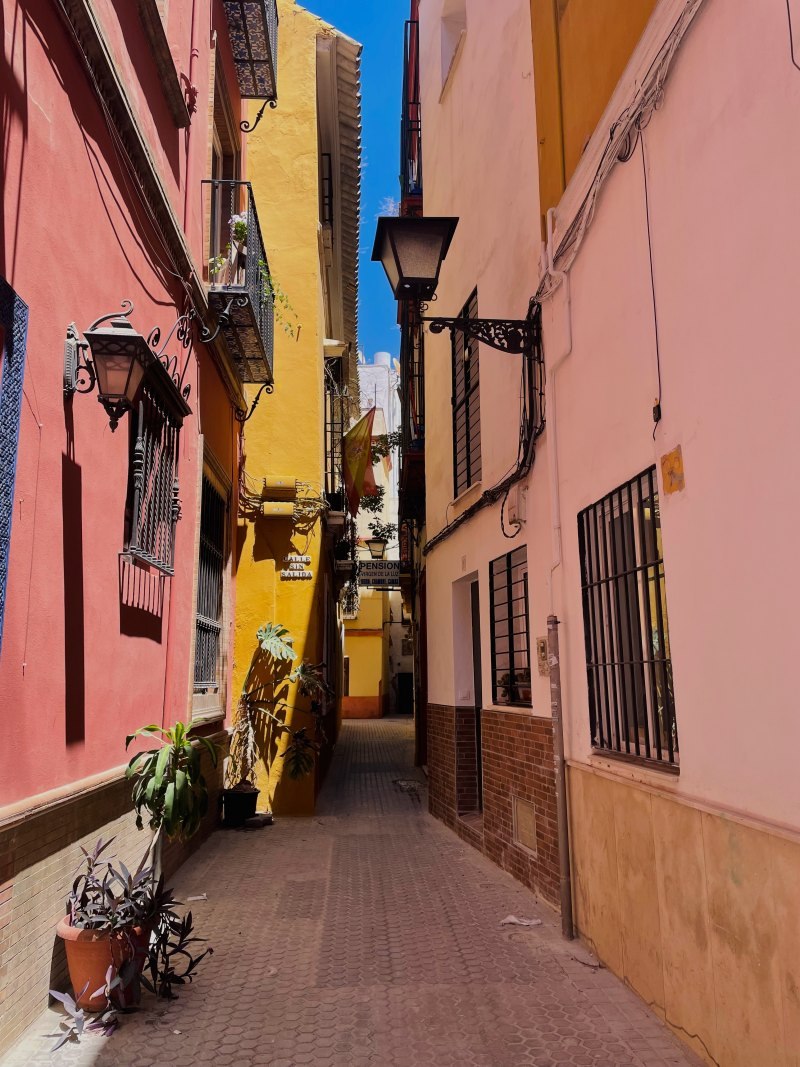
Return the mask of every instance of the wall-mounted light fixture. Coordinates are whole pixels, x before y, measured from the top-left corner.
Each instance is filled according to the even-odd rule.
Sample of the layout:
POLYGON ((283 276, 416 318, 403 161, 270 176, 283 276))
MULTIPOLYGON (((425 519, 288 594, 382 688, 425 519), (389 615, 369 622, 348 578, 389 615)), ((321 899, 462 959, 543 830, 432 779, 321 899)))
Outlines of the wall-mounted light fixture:
MULTIPOLYGON (((379 217, 371 260, 382 263, 396 300, 413 302, 422 310, 427 308, 426 302, 435 298, 441 267, 448 251, 459 220, 455 217, 392 217, 379 217)), ((525 320, 431 317, 420 316, 420 321, 428 322, 432 333, 440 333, 446 330, 463 332, 465 339, 473 338, 498 350, 513 354, 532 353, 535 337, 535 327, 530 315, 525 320)))
POLYGON ((373 537, 365 540, 364 542, 369 550, 372 559, 379 560, 383 560, 387 542, 382 539, 373 537))
POLYGON ((132 408, 147 370, 155 356, 145 338, 137 332, 128 320, 133 308, 131 301, 122 301, 123 310, 103 316, 94 321, 84 333, 85 341, 81 341, 75 325, 69 324, 65 345, 64 368, 64 396, 72 396, 75 392, 88 393, 97 387, 98 399, 108 414, 111 430, 115 430, 123 414, 132 408))
MULTIPOLYGON (((178 406, 186 409, 182 414, 189 413, 185 403, 190 387, 181 388, 185 371, 178 377, 177 358, 165 356, 166 343, 175 335, 185 350, 191 343, 191 323, 195 316, 193 311, 179 317, 170 331, 164 346, 159 350, 160 332, 156 327, 146 338, 133 327, 129 320, 134 307, 130 300, 122 300, 121 311, 101 316, 87 328, 82 341, 74 322, 68 326, 64 352, 64 395, 71 398, 75 393, 91 393, 97 386, 98 400, 108 414, 110 427, 113 433, 124 413, 133 409, 143 381, 150 368, 158 363, 158 375, 169 391, 176 393, 178 406)), ((205 340, 205 331, 201 329, 201 339, 205 340)))

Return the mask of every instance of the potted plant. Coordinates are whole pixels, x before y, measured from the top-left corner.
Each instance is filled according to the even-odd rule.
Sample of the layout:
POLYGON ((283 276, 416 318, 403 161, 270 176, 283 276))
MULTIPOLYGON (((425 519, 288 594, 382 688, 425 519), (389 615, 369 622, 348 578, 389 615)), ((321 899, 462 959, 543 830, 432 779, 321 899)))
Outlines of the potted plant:
POLYGON ((145 865, 150 849, 146 853, 136 872, 131 874, 123 863, 114 866, 113 857, 105 855, 112 840, 99 840, 91 852, 83 848, 84 868, 74 881, 68 898, 66 915, 58 924, 57 933, 64 943, 69 973, 78 1008, 93 1012, 106 1010, 110 1002, 117 1007, 126 1008, 138 1004, 140 976, 147 958, 150 936, 164 902, 172 896, 164 890, 162 878, 155 882, 153 868, 145 865))
POLYGON ((254 715, 256 708, 252 700, 258 691, 254 686, 258 673, 272 663, 291 662, 298 657, 293 648, 293 639, 288 630, 279 624, 267 623, 257 631, 258 647, 254 655, 243 684, 237 710, 237 716, 233 731, 227 777, 232 784, 222 792, 223 824, 230 828, 240 827, 256 814, 259 792, 255 784, 255 772, 258 755, 256 744, 254 715))
POLYGON ((143 811, 149 815, 148 824, 154 831, 154 846, 157 857, 160 846, 160 833, 162 829, 170 839, 186 840, 198 830, 208 810, 208 788, 201 769, 200 745, 205 747, 215 768, 218 760, 217 747, 207 738, 201 736, 191 739, 189 725, 179 722, 169 729, 153 724, 140 728, 126 738, 126 750, 135 738, 143 736, 156 738, 160 747, 135 754, 131 759, 126 770, 126 777, 134 780, 132 799, 138 828, 143 829, 143 811))

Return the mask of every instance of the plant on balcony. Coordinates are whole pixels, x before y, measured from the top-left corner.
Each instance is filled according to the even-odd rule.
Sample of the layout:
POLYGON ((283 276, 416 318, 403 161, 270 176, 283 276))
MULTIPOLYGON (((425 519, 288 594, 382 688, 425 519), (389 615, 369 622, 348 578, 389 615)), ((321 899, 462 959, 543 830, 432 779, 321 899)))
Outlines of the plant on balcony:
POLYGON ((383 523, 379 518, 369 523, 368 527, 371 532, 374 539, 383 541, 387 543, 393 539, 397 533, 397 525, 393 523, 383 523))
POLYGON ((379 485, 374 493, 370 495, 362 495, 359 502, 359 510, 366 513, 376 515, 380 515, 383 510, 385 499, 385 486, 379 485))
POLYGON ((237 242, 240 246, 246 244, 248 233, 248 228, 247 215, 243 213, 239 214, 235 214, 229 219, 229 223, 233 240, 237 242))
POLYGON ((294 309, 280 284, 271 272, 268 265, 264 260, 259 260, 259 267, 262 283, 263 300, 265 304, 271 299, 275 321, 279 323, 286 334, 294 339, 296 335, 297 323, 297 315, 294 309))
POLYGON ((395 451, 401 446, 402 438, 402 430, 396 430, 384 434, 373 436, 371 444, 371 462, 375 464, 395 451))

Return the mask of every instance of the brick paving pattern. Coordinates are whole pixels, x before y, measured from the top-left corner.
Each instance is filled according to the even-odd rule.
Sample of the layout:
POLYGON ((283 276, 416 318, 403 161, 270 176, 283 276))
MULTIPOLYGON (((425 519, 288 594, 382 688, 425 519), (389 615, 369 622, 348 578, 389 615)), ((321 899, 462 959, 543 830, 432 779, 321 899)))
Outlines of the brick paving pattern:
POLYGON ((209 899, 193 905, 197 926, 215 948, 196 981, 173 1002, 147 1000, 147 1010, 127 1016, 113 1038, 90 1036, 52 1056, 48 1052, 60 1015, 50 1009, 2 1062, 9 1066, 60 1063, 68 1067, 193 1067, 207 1064, 216 1067, 523 1067, 689 1067, 700 1063, 634 995, 578 945, 562 942, 556 917, 519 884, 427 814, 425 777, 412 767, 413 737, 410 722, 397 720, 347 721, 315 818, 279 820, 275 826, 251 832, 218 832, 177 874, 178 896, 207 893, 209 899), (502 927, 499 922, 509 914, 543 919, 539 928, 502 927))

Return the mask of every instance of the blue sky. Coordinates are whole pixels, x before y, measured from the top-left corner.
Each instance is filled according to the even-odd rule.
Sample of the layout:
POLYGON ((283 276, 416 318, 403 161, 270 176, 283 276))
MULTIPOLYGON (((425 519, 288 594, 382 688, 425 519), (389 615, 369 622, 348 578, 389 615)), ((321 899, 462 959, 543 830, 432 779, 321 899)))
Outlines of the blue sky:
POLYGON ((375 219, 387 199, 399 197, 399 132, 401 101, 404 22, 409 16, 410 0, 301 0, 301 5, 363 44, 362 65, 363 155, 359 317, 359 341, 369 362, 376 351, 388 351, 397 358, 399 352, 399 332, 396 325, 396 305, 381 265, 370 260, 375 228, 375 219))

